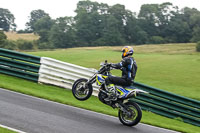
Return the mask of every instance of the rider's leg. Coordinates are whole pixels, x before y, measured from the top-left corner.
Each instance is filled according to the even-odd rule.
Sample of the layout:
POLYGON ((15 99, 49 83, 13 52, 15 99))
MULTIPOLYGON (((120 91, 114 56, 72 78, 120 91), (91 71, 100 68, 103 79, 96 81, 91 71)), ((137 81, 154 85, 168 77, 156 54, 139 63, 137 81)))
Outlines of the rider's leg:
MULTIPOLYGON (((110 90, 115 89, 114 85, 125 86, 130 86, 131 84, 131 82, 124 79, 124 78, 112 76, 109 76, 109 77, 105 79, 106 87, 109 91, 109 89, 112 89, 110 90)), ((124 98, 129 95, 129 94, 133 92, 133 90, 128 90, 130 91, 123 91, 123 93, 122 93, 116 97, 120 98, 124 98)), ((116 92, 116 90, 112 91, 115 92, 116 92)))
MULTIPOLYGON (((120 94, 118 94, 116 89, 115 86, 116 85, 121 85, 119 86, 127 85, 127 84, 126 80, 123 79, 119 77, 112 76, 108 76, 105 80, 105 86, 107 90, 108 90, 111 94, 112 92, 111 97, 113 97, 115 100, 117 96, 118 98, 120 94)), ((107 99, 108 101, 110 98, 109 96, 107 99)))
POLYGON ((125 79, 120 77, 112 76, 108 76, 105 80, 106 85, 109 86, 107 85, 112 84, 122 86, 130 86, 131 84, 125 79))

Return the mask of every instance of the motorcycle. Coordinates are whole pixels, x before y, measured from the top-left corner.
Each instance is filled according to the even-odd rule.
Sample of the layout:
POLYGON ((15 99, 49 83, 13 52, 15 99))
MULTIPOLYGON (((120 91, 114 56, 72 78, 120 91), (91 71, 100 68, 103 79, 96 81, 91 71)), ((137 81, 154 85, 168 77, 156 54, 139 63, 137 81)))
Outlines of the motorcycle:
POLYGON ((110 89, 109 91, 105 85, 105 79, 111 74, 110 70, 112 70, 111 64, 107 63, 107 61, 104 62, 100 64, 100 68, 89 80, 84 78, 81 78, 75 81, 72 87, 72 92, 74 97, 79 100, 81 101, 86 100, 92 95, 93 89, 92 84, 96 82, 99 87, 98 97, 101 102, 112 107, 113 108, 117 108, 119 109, 118 113, 118 117, 121 123, 127 126, 133 126, 137 125, 140 121, 142 117, 142 112, 140 106, 135 102, 129 99, 135 97, 141 93, 147 93, 147 92, 137 89, 134 88, 130 86, 126 87, 118 86, 115 85, 115 89, 110 89), (127 96, 127 91, 133 91, 128 95, 127 96))

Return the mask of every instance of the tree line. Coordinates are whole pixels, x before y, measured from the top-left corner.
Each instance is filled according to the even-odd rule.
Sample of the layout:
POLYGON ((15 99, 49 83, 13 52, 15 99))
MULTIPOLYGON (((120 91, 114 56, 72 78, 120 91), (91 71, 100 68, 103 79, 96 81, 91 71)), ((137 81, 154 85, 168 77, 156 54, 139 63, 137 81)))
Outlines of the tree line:
MULTIPOLYGON (((181 43, 196 42, 200 41, 200 11, 194 8, 190 8, 186 7, 181 9, 169 2, 164 3, 160 4, 145 4, 141 6, 139 13, 136 13, 126 9, 124 5, 118 4, 111 6, 107 4, 103 3, 93 2, 89 0, 84 1, 79 1, 75 10, 76 14, 74 17, 69 17, 69 16, 52 19, 48 13, 41 9, 37 10, 33 10, 30 14, 29 22, 26 23, 26 29, 18 31, 18 33, 29 33, 33 32, 41 37, 36 43, 38 48, 42 49, 53 48, 64 48, 86 46, 114 46, 118 45, 135 44, 137 45, 144 44, 177 43, 181 43)), ((16 29, 16 25, 14 22, 14 15, 8 11, 10 10, 0 8, 0 27, 7 31, 11 29, 14 30, 16 29)))

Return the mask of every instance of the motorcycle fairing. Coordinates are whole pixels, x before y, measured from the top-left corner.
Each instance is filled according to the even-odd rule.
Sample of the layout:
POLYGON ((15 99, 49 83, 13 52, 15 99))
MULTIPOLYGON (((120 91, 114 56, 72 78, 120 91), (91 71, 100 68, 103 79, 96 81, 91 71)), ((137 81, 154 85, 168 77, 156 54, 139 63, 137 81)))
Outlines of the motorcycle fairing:
POLYGON ((96 78, 96 82, 98 86, 101 86, 103 82, 104 84, 105 80, 108 76, 103 75, 101 74, 97 74, 96 78))
POLYGON ((123 98, 127 97, 128 93, 129 95, 129 90, 124 89, 123 87, 117 86, 116 88, 119 93, 120 91, 120 97, 123 98))

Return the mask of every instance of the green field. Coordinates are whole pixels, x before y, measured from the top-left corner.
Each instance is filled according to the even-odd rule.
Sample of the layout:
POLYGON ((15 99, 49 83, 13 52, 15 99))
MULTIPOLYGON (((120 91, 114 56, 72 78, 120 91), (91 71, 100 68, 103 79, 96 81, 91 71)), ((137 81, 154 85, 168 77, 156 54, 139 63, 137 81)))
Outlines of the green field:
MULTIPOLYGON (((199 92, 200 90, 200 86, 198 82, 200 78, 200 54, 195 51, 195 44, 169 44, 167 45, 151 45, 133 46, 135 50, 135 54, 134 56, 137 62, 139 68, 137 74, 136 81, 162 89, 178 94, 188 97, 194 98, 200 100, 199 92)), ((113 110, 112 108, 101 103, 96 97, 92 97, 88 100, 83 102, 76 100, 72 95, 71 91, 67 90, 57 87, 39 84, 5 75, 0 74, 0 87, 5 88, 16 91, 35 96, 59 102, 66 104, 75 106, 111 115, 117 116, 117 110, 113 110)), ((50 51, 28 52, 30 54, 41 56, 52 57, 52 58, 87 67, 99 69, 99 63, 106 59, 110 62, 119 62, 121 59, 121 55, 120 51, 121 47, 95 47, 93 48, 84 48, 62 49, 50 51)), ((145 123, 175 130, 188 133, 197 133, 200 131, 200 127, 198 127, 188 124, 184 123, 180 121, 167 118, 154 114, 150 112, 143 111, 143 115, 142 122, 145 123)), ((114 70, 113 73, 115 75, 120 75, 119 71, 114 70)))

